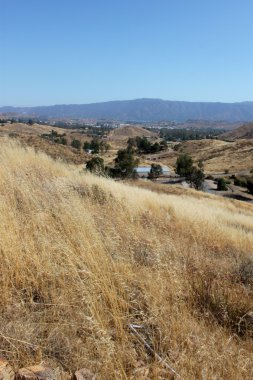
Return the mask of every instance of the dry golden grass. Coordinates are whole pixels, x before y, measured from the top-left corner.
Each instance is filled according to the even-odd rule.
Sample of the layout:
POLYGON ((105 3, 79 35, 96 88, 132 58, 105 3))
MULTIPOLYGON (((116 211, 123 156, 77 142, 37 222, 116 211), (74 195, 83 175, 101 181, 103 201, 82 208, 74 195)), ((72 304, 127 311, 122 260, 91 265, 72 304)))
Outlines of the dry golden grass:
POLYGON ((238 172, 253 169, 252 157, 253 157, 253 139, 243 140, 237 140, 233 142, 228 142, 217 140, 208 140, 192 140, 180 143, 180 149, 172 154, 171 153, 164 154, 164 158, 158 161, 170 166, 175 165, 179 153, 187 153, 191 155, 195 162, 203 160, 206 173, 224 173, 225 169, 231 172, 238 172))
POLYGON ((253 236, 253 206, 209 196, 204 198, 192 191, 181 194, 161 194, 79 172, 76 167, 54 161, 43 153, 36 153, 30 148, 23 148, 13 141, 0 139, 0 247, 1 251, 0 304, 0 352, 19 368, 45 359, 52 365, 71 371, 81 367, 89 368, 101 379, 169 379, 169 373, 132 333, 128 327, 130 323, 141 325, 140 334, 159 355, 169 363, 185 379, 253 379, 253 328, 252 313, 253 309, 252 258, 253 236))
POLYGON ((50 156, 55 159, 61 159, 66 162, 76 164, 84 164, 91 157, 81 149, 80 151, 70 146, 72 140, 75 138, 80 140, 83 146, 84 141, 88 141, 92 139, 77 130, 71 130, 44 125, 37 124, 29 125, 22 123, 14 123, 12 124, 6 124, 0 127, 0 136, 2 137, 11 136, 19 141, 26 146, 30 146, 35 148, 37 150, 44 152, 50 156), (61 145, 41 137, 42 134, 50 134, 52 130, 53 130, 59 134, 64 134, 68 144, 67 146, 61 145))
POLYGON ((151 138, 151 141, 156 140, 158 136, 158 134, 154 132, 148 130, 139 126, 125 126, 114 129, 109 133, 107 141, 110 143, 111 147, 115 150, 126 148, 127 144, 127 140, 130 138, 139 137, 147 137, 151 138))
POLYGON ((59 159, 65 162, 74 164, 79 165, 84 164, 90 159, 90 155, 89 155, 82 149, 78 150, 69 146, 71 145, 66 146, 52 142, 52 141, 42 138, 43 137, 33 135, 29 136, 23 135, 18 135, 17 140, 21 142, 23 146, 28 146, 33 147, 36 151, 40 151, 45 153, 54 159, 59 159))

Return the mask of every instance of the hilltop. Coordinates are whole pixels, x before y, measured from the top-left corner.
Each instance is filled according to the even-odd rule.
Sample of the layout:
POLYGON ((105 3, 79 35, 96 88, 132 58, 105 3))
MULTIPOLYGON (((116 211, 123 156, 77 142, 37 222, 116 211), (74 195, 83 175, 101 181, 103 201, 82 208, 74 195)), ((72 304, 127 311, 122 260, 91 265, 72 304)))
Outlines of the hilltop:
POLYGON ((244 125, 237 128, 231 131, 225 133, 220 136, 220 137, 228 140, 245 139, 253 139, 253 124, 251 123, 244 125))
POLYGON ((1 326, 0 342, 2 353, 18 368, 46 360, 58 370, 71 371, 84 367, 93 372, 97 379, 170 379, 170 371, 164 363, 171 366, 185 379, 212 378, 252 380, 253 340, 252 308, 253 292, 252 275, 253 207, 239 202, 226 200, 191 190, 172 194, 160 194, 125 184, 87 174, 75 166, 53 160, 44 153, 36 153, 32 148, 22 148, 16 141, 2 138, 0 142, 0 190, 1 204, 0 242, 1 256, 0 304, 1 326), (152 353, 158 354, 165 361, 160 363, 152 353), (130 329, 132 324, 136 326, 139 336, 130 329), (153 351, 146 349, 145 341, 153 351))
POLYGON ((37 117, 58 118, 83 118, 106 119, 126 121, 150 121, 152 122, 164 120, 185 121, 189 119, 213 121, 221 120, 230 122, 249 121, 253 121, 253 102, 229 103, 194 102, 178 101, 173 101, 157 99, 136 99, 134 100, 115 101, 87 104, 82 104, 60 105, 33 107, 0 107, 0 113, 7 114, 29 115, 37 117))
POLYGON ((116 128, 110 132, 109 137, 112 138, 117 138, 122 139, 120 138, 125 138, 138 137, 136 136, 143 137, 155 137, 158 135, 157 134, 149 130, 143 128, 139 126, 121 126, 123 127, 116 128))
POLYGON ((125 148, 127 144, 127 142, 129 138, 140 137, 146 137, 152 140, 155 140, 158 136, 158 134, 154 132, 148 130, 139 126, 134 126, 128 125, 130 126, 124 126, 117 128, 114 129, 109 133, 107 141, 115 151, 121 148, 125 148))

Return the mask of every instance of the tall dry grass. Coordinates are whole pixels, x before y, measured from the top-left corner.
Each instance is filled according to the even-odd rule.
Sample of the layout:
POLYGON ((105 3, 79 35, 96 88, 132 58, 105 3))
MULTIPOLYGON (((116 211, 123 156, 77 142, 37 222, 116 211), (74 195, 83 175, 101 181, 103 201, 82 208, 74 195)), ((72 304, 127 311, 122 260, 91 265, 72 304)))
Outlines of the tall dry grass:
POLYGON ((10 141, 2 139, 0 143, 0 232, 1 266, 0 289, 0 354, 5 356, 17 367, 45 360, 51 365, 69 371, 85 366, 97 374, 97 379, 168 379, 170 373, 129 329, 129 323, 142 326, 138 331, 144 341, 185 379, 252 379, 253 375, 253 281, 253 206, 212 197, 195 197, 192 191, 182 195, 156 193, 86 174, 75 167, 54 161, 42 153, 36 153, 30 148, 25 149, 10 141))

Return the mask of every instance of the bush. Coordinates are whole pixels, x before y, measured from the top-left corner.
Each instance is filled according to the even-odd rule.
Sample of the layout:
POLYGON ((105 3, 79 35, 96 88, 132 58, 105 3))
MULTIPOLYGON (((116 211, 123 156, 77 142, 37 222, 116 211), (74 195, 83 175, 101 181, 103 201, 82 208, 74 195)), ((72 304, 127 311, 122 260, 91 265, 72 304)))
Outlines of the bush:
POLYGON ((191 157, 187 154, 182 154, 177 158, 176 165, 176 173, 181 176, 186 176, 190 174, 192 170, 193 165, 193 161, 191 157))
POLYGON ((89 150, 90 148, 90 143, 87 141, 85 141, 83 145, 83 149, 85 150, 89 150))
POLYGON ((79 150, 81 148, 81 144, 80 140, 74 139, 73 139, 71 143, 71 146, 74 148, 79 150))
POLYGON ((235 177, 234 180, 234 185, 247 188, 247 179, 245 178, 241 178, 235 177))
POLYGON ((227 191, 228 189, 226 181, 224 178, 218 178, 217 183, 217 190, 220 191, 227 191))
POLYGON ((148 179, 152 180, 156 179, 161 175, 163 171, 161 165, 159 164, 151 164, 151 168, 149 173, 148 175, 148 179))
POLYGON ((191 172, 188 176, 188 181, 190 182, 191 186, 195 188, 196 190, 200 190, 203 188, 204 176, 205 178, 203 170, 194 166, 194 168, 193 166, 191 172))
POLYGON ((86 166, 86 170, 87 170, 93 173, 99 174, 103 174, 105 170, 104 165, 104 160, 102 158, 98 157, 93 157, 91 160, 87 161, 86 166))
POLYGON ((139 160, 134 157, 132 149, 126 148, 128 149, 125 149, 119 150, 117 156, 115 160, 115 166, 111 171, 110 169, 110 174, 114 177, 126 178, 130 178, 135 176, 135 167, 138 166, 139 160))
POLYGON ((214 177, 212 175, 208 175, 207 174, 206 179, 210 180, 214 180, 214 177))
POLYGON ((253 178, 249 179, 248 178, 247 184, 247 188, 250 194, 253 194, 253 178))
POLYGON ((63 145, 67 145, 67 139, 65 137, 61 137, 59 141, 59 143, 63 145))

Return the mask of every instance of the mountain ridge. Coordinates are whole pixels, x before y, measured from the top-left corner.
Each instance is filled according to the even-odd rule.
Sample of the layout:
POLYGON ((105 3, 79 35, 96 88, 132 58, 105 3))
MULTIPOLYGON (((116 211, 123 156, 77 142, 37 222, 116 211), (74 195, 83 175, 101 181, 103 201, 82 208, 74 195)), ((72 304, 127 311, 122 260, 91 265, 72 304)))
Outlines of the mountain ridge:
POLYGON ((245 121, 253 121, 253 101, 248 101, 231 103, 213 102, 199 102, 179 101, 145 98, 140 99, 112 101, 84 104, 63 104, 48 106, 22 107, 11 107, 13 106, 0 107, 0 113, 10 113, 32 115, 37 117, 58 118, 83 118, 108 119, 122 121, 152 122, 165 120, 184 121, 189 119, 202 120, 225 120, 230 122, 245 121))

